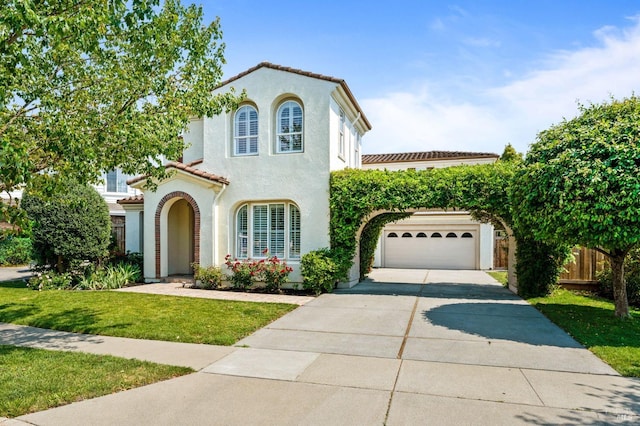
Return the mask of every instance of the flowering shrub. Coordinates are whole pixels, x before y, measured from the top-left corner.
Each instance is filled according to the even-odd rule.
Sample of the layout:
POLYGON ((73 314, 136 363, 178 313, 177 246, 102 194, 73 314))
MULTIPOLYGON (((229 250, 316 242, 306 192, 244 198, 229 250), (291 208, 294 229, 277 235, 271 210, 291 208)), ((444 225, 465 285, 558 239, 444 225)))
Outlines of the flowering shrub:
POLYGON ((243 260, 243 261, 236 259, 231 260, 231 255, 227 255, 225 258, 225 266, 232 271, 232 275, 230 276, 230 280, 234 289, 245 290, 251 287, 258 278, 259 269, 258 262, 249 260, 243 260))
POLYGON ((210 266, 208 267, 201 267, 198 263, 194 263, 190 266, 192 266, 194 270, 194 279, 197 283, 199 282, 200 287, 204 289, 215 289, 219 287, 221 283, 223 274, 219 267, 210 266))
POLYGON ((262 280, 265 282, 267 291, 272 292, 276 292, 280 290, 282 284, 286 283, 288 280, 288 276, 293 270, 291 267, 287 266, 286 262, 280 259, 276 256, 273 256, 259 261, 262 280))
MULTIPOLYGON (((245 260, 232 259, 230 254, 225 257, 225 264, 232 272, 230 278, 233 288, 238 289, 245 290, 249 288, 257 281, 264 281, 266 286, 266 290, 270 292, 276 292, 280 290, 282 284, 288 282, 288 275, 294 270, 283 261, 276 256, 269 257, 257 261, 249 259, 245 260)), ((268 251, 266 250, 262 253, 268 256, 268 251)))
POLYGON ((69 290, 73 289, 72 276, 70 273, 59 273, 52 271, 46 272, 39 272, 29 279, 27 286, 37 291, 46 290, 69 290))

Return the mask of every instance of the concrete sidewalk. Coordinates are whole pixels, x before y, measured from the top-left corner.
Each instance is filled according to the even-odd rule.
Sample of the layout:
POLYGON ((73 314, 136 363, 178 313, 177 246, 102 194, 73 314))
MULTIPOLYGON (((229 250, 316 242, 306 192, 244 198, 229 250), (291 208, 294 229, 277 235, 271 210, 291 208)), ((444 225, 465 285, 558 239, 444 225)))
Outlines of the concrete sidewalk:
MULTIPOLYGON (((224 351, 210 355, 215 359, 196 374, 20 417, 16 420, 38 425, 90 424, 95 425, 130 424, 142 425, 209 424, 346 424, 350 425, 477 424, 585 424, 638 423, 640 419, 640 381, 623 378, 528 305, 480 271, 375 270, 370 279, 354 287, 316 298, 224 351)), ((188 346, 180 353, 186 360, 192 356, 188 346)))

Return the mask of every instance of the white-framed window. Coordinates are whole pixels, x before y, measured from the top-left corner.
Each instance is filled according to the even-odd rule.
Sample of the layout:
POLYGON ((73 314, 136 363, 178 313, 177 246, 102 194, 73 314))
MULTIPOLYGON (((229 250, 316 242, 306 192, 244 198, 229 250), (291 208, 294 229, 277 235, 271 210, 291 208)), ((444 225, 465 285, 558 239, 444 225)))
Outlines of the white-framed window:
POLYGON ((277 203, 248 203, 241 206, 238 210, 236 216, 236 258, 261 258, 266 257, 266 251, 271 256, 276 256, 281 258, 296 259, 300 258, 301 227, 300 220, 300 211, 294 203, 281 202, 277 203))
POLYGON ((303 110, 300 104, 294 101, 289 100, 281 104, 277 110, 276 137, 276 153, 288 153, 303 152, 303 110))
POLYGON ((256 109, 249 105, 244 105, 235 112, 234 119, 234 155, 253 155, 258 154, 258 113, 256 109))
POLYGON ((340 110, 339 117, 340 117, 339 130, 339 155, 344 158, 345 150, 345 114, 343 110, 340 110))
POLYGON ((106 173, 106 192, 121 193, 128 193, 128 187, 126 182, 130 175, 124 174, 120 169, 115 169, 106 173))

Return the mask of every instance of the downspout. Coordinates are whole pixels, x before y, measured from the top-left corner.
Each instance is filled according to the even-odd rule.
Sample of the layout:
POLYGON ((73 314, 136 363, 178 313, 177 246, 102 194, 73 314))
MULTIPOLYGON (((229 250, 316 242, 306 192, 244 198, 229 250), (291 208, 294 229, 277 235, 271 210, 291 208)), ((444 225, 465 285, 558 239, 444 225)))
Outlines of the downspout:
POLYGON ((219 252, 218 242, 219 238, 218 233, 218 211, 217 209, 218 205, 218 201, 220 197, 227 188, 227 184, 222 184, 222 189, 218 192, 213 201, 213 228, 214 232, 213 255, 213 266, 218 266, 218 250, 219 252))

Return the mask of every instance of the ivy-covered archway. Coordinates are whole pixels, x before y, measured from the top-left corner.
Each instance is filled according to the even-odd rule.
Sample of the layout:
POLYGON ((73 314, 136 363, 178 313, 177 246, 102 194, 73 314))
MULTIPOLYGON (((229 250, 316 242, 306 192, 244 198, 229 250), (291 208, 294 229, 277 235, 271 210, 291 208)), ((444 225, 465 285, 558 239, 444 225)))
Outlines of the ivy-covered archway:
POLYGON ((513 163, 499 161, 492 164, 458 166, 420 171, 410 170, 397 171, 348 169, 332 173, 330 189, 331 228, 330 236, 341 279, 347 280, 362 279, 369 269, 380 231, 387 223, 408 217, 415 211, 428 209, 463 210, 470 212, 473 218, 483 222, 491 222, 510 232, 510 285, 515 291, 516 285, 512 264, 515 248, 515 239, 511 231, 512 219, 508 189, 516 167, 513 163))

